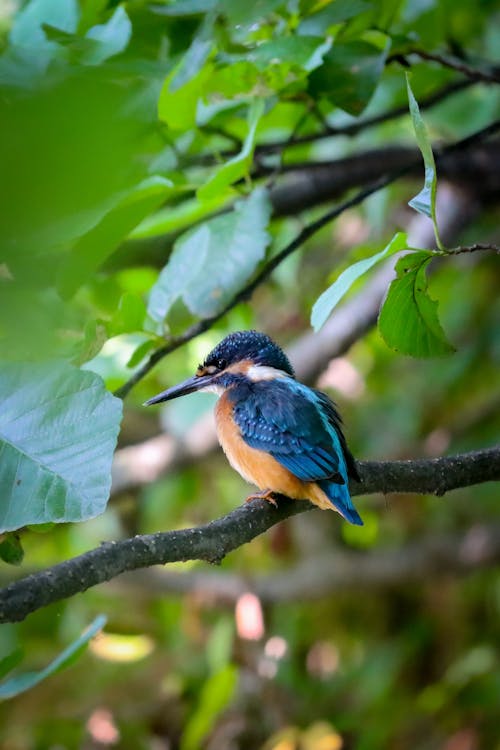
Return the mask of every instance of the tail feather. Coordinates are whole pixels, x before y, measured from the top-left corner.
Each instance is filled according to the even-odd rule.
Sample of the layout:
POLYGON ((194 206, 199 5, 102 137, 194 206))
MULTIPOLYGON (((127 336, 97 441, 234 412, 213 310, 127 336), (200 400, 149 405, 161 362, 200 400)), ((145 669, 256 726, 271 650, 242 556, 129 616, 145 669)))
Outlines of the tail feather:
POLYGON ((326 481, 318 482, 319 486, 333 505, 346 520, 355 525, 363 525, 363 521, 354 506, 346 484, 342 485, 326 481))

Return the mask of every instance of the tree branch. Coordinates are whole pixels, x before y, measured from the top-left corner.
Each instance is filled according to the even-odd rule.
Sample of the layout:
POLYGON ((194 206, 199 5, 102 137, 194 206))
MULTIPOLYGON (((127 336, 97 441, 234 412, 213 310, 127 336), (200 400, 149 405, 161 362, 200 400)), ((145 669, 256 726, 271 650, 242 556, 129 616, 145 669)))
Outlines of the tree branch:
MULTIPOLYGON (((386 112, 356 121, 343 126, 329 126, 318 133, 313 133, 284 140, 256 145, 255 153, 257 157, 295 146, 302 145, 337 136, 352 137, 372 127, 389 122, 400 117, 408 115, 408 103, 393 108, 386 112)), ((477 81, 469 80, 458 80, 439 89, 419 101, 419 107, 421 111, 428 109, 444 101, 449 97, 473 85, 477 81)), ((236 152, 228 151, 225 156, 234 156, 236 152)))
POLYGON ((469 246, 461 246, 450 249, 446 251, 446 254, 455 255, 467 253, 471 253, 479 251, 492 251, 496 253, 496 254, 500 254, 500 246, 495 244, 487 243, 476 243, 469 246))
POLYGON ((428 580, 430 576, 462 575, 500 562, 500 525, 477 525, 461 533, 449 534, 430 534, 396 549, 382 549, 360 552, 339 548, 325 553, 307 557, 282 572, 249 576, 224 571, 198 570, 179 572, 155 568, 130 572, 114 581, 107 590, 134 593, 134 597, 148 597, 172 594, 188 594, 196 597, 197 602, 233 604, 247 591, 253 592, 265 603, 289 602, 319 599, 345 589, 368 590, 399 585, 412 581, 428 580))
MULTIPOLYGON (((311 504, 301 501, 292 501, 284 498, 277 509, 261 499, 245 504, 225 516, 202 527, 139 536, 121 541, 104 543, 98 548, 46 570, 15 582, 0 591, 0 622, 10 622, 22 620, 30 613, 44 606, 84 591, 93 586, 113 578, 123 572, 158 564, 197 559, 218 563, 231 551, 253 539, 280 521, 311 508, 311 504)), ((455 456, 411 461, 381 462, 360 462, 359 467, 362 483, 352 482, 351 489, 353 496, 378 492, 408 492, 443 495, 447 491, 488 481, 500 481, 500 445, 492 448, 455 456)))
MULTIPOLYGON (((274 217, 295 215, 307 208, 315 207, 327 201, 337 199, 349 189, 358 188, 385 172, 398 169, 413 162, 406 175, 418 178, 422 169, 420 156, 417 149, 403 146, 393 146, 380 149, 373 149, 335 160, 285 164, 284 175, 270 193, 274 217)), ((479 199, 495 199, 500 189, 500 145, 498 141, 492 140, 475 148, 470 148, 461 152, 440 154, 439 146, 435 148, 436 159, 439 165, 439 177, 460 186, 464 186, 479 199)), ((262 175, 269 170, 261 170, 262 175)))
POLYGON ((492 83, 496 84, 500 83, 500 76, 498 67, 492 66, 487 70, 474 67, 459 58, 446 56, 440 53, 433 53, 419 48, 415 48, 409 50, 402 55, 397 55, 388 58, 387 62, 404 59, 408 56, 413 55, 423 60, 437 63, 442 66, 460 73, 465 76, 473 82, 492 83))

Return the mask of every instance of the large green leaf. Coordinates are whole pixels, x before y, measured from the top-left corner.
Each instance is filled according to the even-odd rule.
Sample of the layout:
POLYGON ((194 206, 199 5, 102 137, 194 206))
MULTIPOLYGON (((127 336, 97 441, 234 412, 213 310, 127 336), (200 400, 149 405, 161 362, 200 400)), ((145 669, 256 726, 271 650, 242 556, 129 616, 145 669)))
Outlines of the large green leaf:
POLYGON ((106 617, 103 615, 98 615, 90 625, 85 630, 82 635, 61 652, 54 660, 41 670, 36 672, 30 672, 13 677, 9 679, 0 685, 0 700, 6 700, 14 697, 34 687, 48 677, 71 665, 85 649, 92 638, 102 629, 106 622, 106 617))
POLYGON ((122 403, 108 392, 99 376, 56 362, 45 363, 1 364, 0 370, 0 531, 17 529, 26 525, 53 522, 79 521, 93 517, 103 512, 109 495, 111 462, 121 419, 122 403))
POLYGON ((357 279, 384 258, 407 247, 407 238, 405 233, 397 233, 386 247, 378 253, 368 258, 359 261, 353 264, 343 271, 333 284, 319 297, 313 307, 311 317, 311 324, 317 332, 324 324, 335 307, 357 279))
POLYGON ((202 201, 214 199, 218 195, 222 193, 227 186, 232 184, 247 174, 252 163, 252 158, 255 144, 256 132, 258 123, 264 111, 264 100, 260 98, 255 98, 250 105, 248 116, 248 132, 241 150, 238 154, 220 167, 211 177, 197 192, 197 197, 202 201))
POLYGON ((11 256, 12 264, 20 263, 23 256, 33 256, 56 251, 60 254, 85 233, 91 231, 126 194, 147 177, 151 157, 163 147, 158 135, 155 111, 158 85, 151 77, 148 84, 125 68, 113 70, 106 65, 89 67, 66 66, 59 76, 46 74, 43 85, 26 92, 13 87, 0 95, 0 162, 2 166, 2 179, 0 183, 0 242, 2 253, 11 256))
POLYGON ((163 322, 173 303, 180 297, 193 314, 203 317, 208 317, 220 311, 249 278, 264 255, 269 239, 266 229, 270 216, 270 205, 267 192, 259 187, 247 199, 237 202, 233 211, 212 219, 180 237, 176 242, 170 259, 151 292, 148 308, 149 316, 159 323, 163 322))
POLYGON ((120 53, 125 50, 130 40, 132 32, 132 24, 124 8, 119 5, 106 23, 97 25, 90 28, 86 34, 86 38, 91 40, 95 43, 85 57, 84 61, 90 64, 99 64, 111 57, 120 53))
POLYGON ((400 353, 418 357, 444 356, 455 350, 447 340, 439 320, 437 310, 437 302, 431 299, 427 290, 426 267, 435 255, 428 251, 419 251, 402 257, 396 264, 397 277, 391 284, 380 313, 378 323, 380 332, 387 345, 400 353))
POLYGON ((79 17, 79 9, 77 0, 66 0, 62 2, 58 0, 32 0, 16 15, 10 34, 10 44, 17 58, 21 58, 36 69, 43 72, 50 60, 58 50, 57 45, 48 39, 42 27, 47 24, 68 33, 75 33, 79 17))
POLYGON ((349 42, 341 43, 335 43, 331 50, 326 54, 322 66, 313 71, 310 77, 310 91, 315 96, 323 96, 348 113, 357 116, 363 111, 369 102, 375 90, 384 67, 386 52, 365 41, 354 40, 349 42))
POLYGON ((436 210, 435 206, 436 198, 437 176, 435 162, 429 136, 424 122, 421 116, 418 104, 414 96, 411 88, 409 75, 406 73, 406 80, 410 112, 413 125, 418 145, 424 159, 425 173, 425 180, 423 189, 411 200, 409 201, 409 205, 417 211, 431 218, 433 222, 437 245, 442 249, 442 244, 439 237, 436 215, 436 210))
POLYGON ((70 297, 81 284, 88 280, 93 273, 116 248, 119 244, 143 219, 157 208, 174 189, 171 181, 159 176, 151 176, 133 188, 96 226, 78 240, 62 264, 58 282, 59 290, 64 297, 70 297))

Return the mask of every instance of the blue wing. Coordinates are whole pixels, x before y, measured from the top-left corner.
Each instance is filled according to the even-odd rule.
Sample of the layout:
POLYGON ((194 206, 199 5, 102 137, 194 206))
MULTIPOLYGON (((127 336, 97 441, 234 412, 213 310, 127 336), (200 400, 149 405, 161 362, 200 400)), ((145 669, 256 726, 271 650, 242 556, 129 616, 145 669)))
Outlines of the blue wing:
POLYGON ((236 387, 232 393, 234 400, 234 418, 246 443, 251 447, 267 452, 299 479, 318 483, 332 503, 348 521, 358 526, 363 523, 351 500, 347 483, 348 475, 359 480, 354 460, 348 449, 341 428, 341 419, 333 404, 326 395, 287 378, 271 381, 257 381, 240 391, 236 387))
POLYGON ((244 398, 236 400, 234 408, 234 418, 240 429, 242 437, 250 447, 266 451, 298 478, 304 481, 328 480, 337 484, 344 484, 348 480, 343 448, 344 441, 340 428, 340 420, 331 403, 326 397, 291 379, 255 382, 244 398), (327 402, 331 413, 321 414, 324 407, 322 399, 327 402))

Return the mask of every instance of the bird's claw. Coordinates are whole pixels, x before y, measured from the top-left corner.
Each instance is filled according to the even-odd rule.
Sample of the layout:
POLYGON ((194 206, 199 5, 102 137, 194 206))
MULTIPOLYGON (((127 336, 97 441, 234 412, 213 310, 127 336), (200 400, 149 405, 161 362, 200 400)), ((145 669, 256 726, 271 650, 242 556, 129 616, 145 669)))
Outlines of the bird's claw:
POLYGON ((271 503, 274 507, 278 508, 278 504, 275 498, 273 490, 267 489, 251 494, 246 498, 245 502, 249 502, 255 499, 261 499, 266 500, 271 503))

